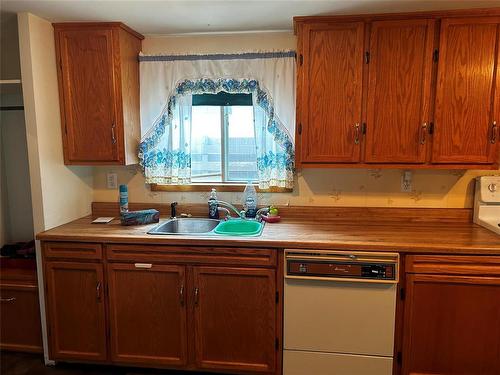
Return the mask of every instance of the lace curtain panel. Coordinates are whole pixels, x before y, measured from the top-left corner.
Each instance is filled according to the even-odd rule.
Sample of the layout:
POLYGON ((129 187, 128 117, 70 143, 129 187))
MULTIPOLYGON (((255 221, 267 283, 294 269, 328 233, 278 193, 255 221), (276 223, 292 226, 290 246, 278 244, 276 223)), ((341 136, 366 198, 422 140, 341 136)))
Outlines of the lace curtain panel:
POLYGON ((254 108, 254 124, 257 158, 258 183, 260 188, 280 187, 293 188, 295 107, 295 64, 293 51, 286 52, 266 52, 229 55, 210 55, 140 56, 141 118, 141 128, 143 136, 139 148, 139 158, 147 183, 170 184, 191 184, 191 115, 192 95, 222 92, 251 94, 254 108))

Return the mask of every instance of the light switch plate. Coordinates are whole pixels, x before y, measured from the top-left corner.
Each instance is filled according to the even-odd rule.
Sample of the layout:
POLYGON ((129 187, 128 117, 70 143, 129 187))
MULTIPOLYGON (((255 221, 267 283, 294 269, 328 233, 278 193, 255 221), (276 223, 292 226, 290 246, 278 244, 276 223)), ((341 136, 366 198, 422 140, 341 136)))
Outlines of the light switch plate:
POLYGON ((406 170, 402 172, 401 183, 401 192, 411 192, 413 188, 412 183, 412 172, 407 170, 406 170))
POLYGON ((117 189, 118 185, 117 178, 117 173, 113 172, 108 172, 106 176, 107 184, 107 188, 110 189, 117 189))

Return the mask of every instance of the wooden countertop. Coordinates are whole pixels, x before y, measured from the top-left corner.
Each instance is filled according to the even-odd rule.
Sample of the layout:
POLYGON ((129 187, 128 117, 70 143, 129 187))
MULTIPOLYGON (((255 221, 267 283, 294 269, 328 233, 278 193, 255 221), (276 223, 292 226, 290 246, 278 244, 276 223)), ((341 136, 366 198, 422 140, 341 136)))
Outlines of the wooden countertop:
POLYGON ((296 218, 283 220, 279 223, 266 224, 261 237, 226 237, 214 235, 206 236, 162 235, 148 235, 146 232, 158 224, 122 227, 117 219, 108 224, 91 224, 92 217, 88 216, 41 233, 37 235, 37 239, 48 241, 64 241, 147 244, 167 245, 261 247, 286 248, 329 249, 398 251, 408 253, 465 254, 500 255, 500 236, 470 222, 427 222, 359 220, 341 220, 311 221, 296 218))

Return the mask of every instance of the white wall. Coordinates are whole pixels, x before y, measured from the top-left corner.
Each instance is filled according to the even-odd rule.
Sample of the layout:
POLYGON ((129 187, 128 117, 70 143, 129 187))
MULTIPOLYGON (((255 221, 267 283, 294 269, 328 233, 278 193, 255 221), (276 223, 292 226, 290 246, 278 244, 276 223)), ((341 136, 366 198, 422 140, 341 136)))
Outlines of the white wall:
MULTIPOLYGON (((53 27, 50 22, 28 13, 19 13, 18 19, 21 65, 26 122, 26 129, 35 233, 60 225, 89 214, 91 208, 93 185, 92 167, 69 167, 64 165, 62 144, 54 37, 53 27)), ((43 279, 43 271, 41 264, 40 246, 37 240, 37 255, 38 275, 44 345, 47 349, 46 336, 43 279)))

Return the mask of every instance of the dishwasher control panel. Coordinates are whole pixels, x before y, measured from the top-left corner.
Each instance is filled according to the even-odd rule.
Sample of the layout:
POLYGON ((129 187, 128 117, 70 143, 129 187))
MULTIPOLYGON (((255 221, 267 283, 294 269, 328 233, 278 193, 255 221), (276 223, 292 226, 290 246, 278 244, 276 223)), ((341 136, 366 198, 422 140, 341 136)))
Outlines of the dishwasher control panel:
POLYGON ((399 258, 398 254, 389 254, 379 255, 360 253, 353 254, 311 253, 285 252, 285 254, 285 277, 292 278, 310 279, 368 281, 372 280, 374 281, 394 283, 398 281, 398 268, 399 258))

